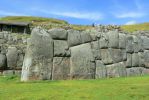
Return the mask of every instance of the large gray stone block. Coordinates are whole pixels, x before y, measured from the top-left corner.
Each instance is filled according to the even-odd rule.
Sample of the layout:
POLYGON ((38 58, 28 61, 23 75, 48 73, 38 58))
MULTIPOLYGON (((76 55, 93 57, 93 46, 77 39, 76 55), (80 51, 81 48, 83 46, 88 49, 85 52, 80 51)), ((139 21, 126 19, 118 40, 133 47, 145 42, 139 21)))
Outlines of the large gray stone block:
POLYGON ((119 48, 121 49, 125 49, 126 47, 126 34, 119 33, 119 48))
POLYGON ((7 42, 5 39, 0 39, 0 44, 3 44, 7 42))
POLYGON ((132 67, 132 54, 128 53, 127 52, 127 56, 126 67, 132 67))
POLYGON ((100 60, 101 59, 101 55, 100 52, 101 54, 100 50, 99 41, 95 41, 91 42, 91 47, 93 55, 96 60, 100 60))
POLYGON ((71 51, 70 64, 70 71, 71 79, 91 79, 95 78, 95 63, 93 62, 94 58, 91 50, 91 46, 90 43, 85 43, 87 44, 78 45, 80 46, 71 47, 71 51))
POLYGON ((131 35, 127 35, 126 44, 126 51, 129 53, 133 53, 134 51, 133 38, 133 36, 131 35))
POLYGON ((21 70, 15 70, 14 73, 15 75, 20 76, 21 76, 21 70))
POLYGON ((143 41, 140 35, 136 36, 138 37, 138 46, 139 52, 143 52, 144 50, 143 41))
POLYGON ((141 36, 141 37, 143 41, 143 46, 145 50, 149 50, 149 37, 145 36, 141 36))
POLYGON ((23 64, 24 56, 24 54, 22 53, 18 53, 17 66, 18 69, 21 69, 23 64))
POLYGON ((34 28, 31 34, 31 38, 28 42, 27 48, 24 60, 22 70, 21 80, 23 81, 32 80, 44 80, 48 79, 48 80, 52 79, 52 70, 53 62, 52 64, 53 54, 53 41, 49 33, 48 33, 44 30, 38 27, 36 28, 34 28))
POLYGON ((145 50, 144 53, 144 57, 145 67, 149 67, 149 50, 145 50))
POLYGON ((56 28, 52 29, 48 30, 48 31, 53 39, 60 40, 67 40, 67 38, 68 34, 66 30, 58 28, 56 28))
POLYGON ((108 48, 109 38, 108 40, 108 35, 105 33, 101 33, 103 34, 99 34, 101 35, 100 38, 99 42, 100 44, 100 48, 103 49, 108 48))
POLYGON ((98 60, 96 60, 96 76, 95 74, 96 79, 102 78, 106 78, 107 76, 106 64, 105 66, 104 63, 102 61, 98 60))
POLYGON ((90 34, 92 41, 96 41, 97 39, 97 35, 95 34, 90 34))
POLYGON ((139 65, 139 57, 138 53, 133 53, 132 56, 132 67, 138 67, 139 65))
POLYGON ((133 35, 133 44, 134 52, 137 53, 141 50, 139 50, 140 48, 139 47, 140 43, 139 42, 139 38, 137 36, 133 35))
POLYGON ((3 70, 3 75, 6 76, 11 76, 15 74, 14 71, 15 70, 5 70, 4 72, 3 70))
POLYGON ((114 64, 115 63, 122 62, 123 61, 123 57, 126 55, 121 51, 123 50, 117 49, 113 49, 109 48, 109 51, 112 58, 114 64))
POLYGON ((143 68, 141 67, 131 67, 133 68, 128 68, 126 69, 127 73, 127 76, 138 76, 143 75, 143 68))
POLYGON ((106 63, 106 65, 109 64, 121 62, 124 60, 125 60, 126 52, 123 52, 125 51, 118 49, 114 49, 111 48, 107 49, 103 49, 99 50, 101 51, 101 58, 105 65, 106 63))
POLYGON ((107 65, 108 64, 112 64, 113 62, 112 56, 111 55, 108 49, 102 49, 100 50, 101 52, 101 59, 103 63, 107 65))
POLYGON ((7 65, 9 69, 15 69, 16 66, 17 68, 17 63, 18 55, 17 48, 15 47, 8 47, 8 51, 6 55, 7 57, 7 65))
POLYGON ((117 63, 110 65, 106 65, 107 73, 107 77, 121 77, 126 76, 126 70, 125 66, 123 62, 119 62, 121 63, 117 63))
POLYGON ((52 80, 61 80, 70 79, 70 59, 66 57, 54 57, 53 62, 52 78, 52 80))
POLYGON ((0 39, 4 39, 4 32, 0 32, 0 39))
POLYGON ((119 33, 116 31, 109 31, 107 34, 109 38, 109 44, 108 44, 110 48, 114 48, 118 49, 119 47, 119 33))
POLYGON ((87 43, 92 41, 92 39, 89 33, 85 31, 84 31, 80 33, 81 35, 82 43, 87 43))
POLYGON ((54 56, 57 57, 63 57, 70 56, 70 51, 69 50, 67 41, 61 40, 54 40, 54 56))
POLYGON ((80 45, 82 42, 81 35, 79 31, 73 30, 68 30, 68 43, 69 47, 76 46, 76 45, 80 45))
POLYGON ((149 69, 145 68, 143 70, 143 74, 145 75, 149 74, 149 69))
POLYGON ((5 68, 6 70, 7 64, 7 60, 5 55, 4 54, 0 54, 0 69, 4 70, 5 68))
POLYGON ((123 62, 124 61, 126 61, 127 60, 127 56, 126 49, 120 49, 122 53, 123 62))
POLYGON ((138 53, 139 57, 139 67, 145 67, 144 54, 144 52, 140 52, 138 53))

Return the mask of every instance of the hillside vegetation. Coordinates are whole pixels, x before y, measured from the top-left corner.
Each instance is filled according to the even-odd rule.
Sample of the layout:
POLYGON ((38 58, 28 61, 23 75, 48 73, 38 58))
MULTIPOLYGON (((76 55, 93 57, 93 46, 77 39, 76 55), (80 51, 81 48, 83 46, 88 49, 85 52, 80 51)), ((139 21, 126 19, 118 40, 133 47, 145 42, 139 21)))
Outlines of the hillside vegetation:
POLYGON ((69 23, 63 20, 60 20, 52 18, 47 18, 39 17, 25 16, 6 16, 8 17, 4 17, 0 18, 0 20, 7 21, 11 21, 24 22, 32 22, 33 25, 47 24, 53 23, 54 24, 67 24, 69 23))
MULTIPOLYGON (((46 28, 46 29, 57 28, 64 28, 69 29, 69 28, 77 30, 83 30, 90 29, 94 28, 90 25, 78 25, 70 24, 66 21, 52 18, 35 17, 31 16, 6 16, 8 17, 4 17, 0 18, 0 21, 10 21, 21 22, 19 21, 24 22, 28 22, 32 23, 33 26, 42 26, 46 28)), ((149 23, 140 23, 142 24, 128 25, 123 25, 122 24, 121 29, 125 31, 131 32, 139 30, 149 30, 149 23)))
POLYGON ((19 79, 20 78, 11 76, 12 77, 4 77, 0 76, 0 100, 149 100, 149 76, 136 77, 120 78, 105 79, 95 80, 74 80, 56 81, 33 81, 25 83, 19 81, 19 79))
POLYGON ((139 30, 144 31, 148 30, 149 32, 149 23, 141 23, 141 24, 127 25, 125 25, 121 26, 122 29, 129 32, 138 31, 138 30, 141 31, 139 30))
POLYGON ((67 29, 69 28, 77 30, 84 30, 92 28, 90 25, 76 25, 70 24, 66 21, 52 18, 35 17, 31 16, 6 16, 8 17, 4 17, 0 18, 0 21, 4 21, 17 22, 29 22, 34 26, 42 26, 47 29, 56 28, 67 28, 67 29))

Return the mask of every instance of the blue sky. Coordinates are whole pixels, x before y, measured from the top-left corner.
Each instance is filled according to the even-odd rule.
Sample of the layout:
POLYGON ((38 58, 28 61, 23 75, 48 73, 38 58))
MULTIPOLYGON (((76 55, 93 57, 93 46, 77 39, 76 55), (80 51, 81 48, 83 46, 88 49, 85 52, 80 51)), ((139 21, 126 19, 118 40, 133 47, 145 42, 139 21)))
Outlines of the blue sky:
POLYGON ((65 20, 72 24, 90 24, 94 23, 99 24, 132 24, 136 23, 149 22, 149 0, 1 0, 0 12, 0 16, 34 16, 49 17, 61 19, 65 20))

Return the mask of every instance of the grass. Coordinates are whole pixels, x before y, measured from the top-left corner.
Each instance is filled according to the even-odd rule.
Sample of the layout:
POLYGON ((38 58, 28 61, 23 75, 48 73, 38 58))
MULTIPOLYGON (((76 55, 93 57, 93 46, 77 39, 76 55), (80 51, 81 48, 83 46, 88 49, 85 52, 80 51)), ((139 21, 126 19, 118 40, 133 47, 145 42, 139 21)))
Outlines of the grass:
POLYGON ((56 28, 69 28, 77 30, 84 30, 92 28, 90 25, 78 25, 70 24, 66 21, 52 18, 35 17, 33 16, 9 16, 5 17, 1 17, 0 20, 1 21, 17 22, 28 22, 32 23, 33 28, 35 26, 42 26, 47 29, 56 28))
POLYGON ((52 18, 46 18, 40 17, 26 16, 8 16, 6 17, 2 17, 0 20, 7 21, 11 21, 24 22, 34 22, 32 23, 36 25, 41 24, 46 24, 50 23, 61 24, 67 24, 69 23, 63 20, 56 19, 52 18))
POLYGON ((0 100, 149 100, 149 76, 136 77, 122 78, 105 79, 95 80, 75 80, 55 81, 34 81, 25 83, 21 82, 20 82, 18 77, 2 77, 1 75, 0 80, 0 100))
POLYGON ((143 23, 139 24, 129 25, 124 25, 120 27, 125 31, 132 32, 140 30, 147 31, 149 31, 149 23, 143 23))
MULTIPOLYGON (((12 22, 14 21, 21 22, 19 21, 24 22, 31 22, 33 26, 42 26, 47 29, 56 28, 65 28, 65 29, 69 28, 81 31, 84 30, 88 29, 92 29, 93 27, 90 25, 78 25, 70 24, 66 21, 52 18, 35 17, 33 17, 35 16, 9 16, 5 17, 1 17, 0 20, 1 21, 12 21, 12 22)), ((139 30, 149 30, 149 23, 139 23, 141 24, 129 25, 123 25, 122 24, 121 29, 125 31, 132 32, 139 30)))

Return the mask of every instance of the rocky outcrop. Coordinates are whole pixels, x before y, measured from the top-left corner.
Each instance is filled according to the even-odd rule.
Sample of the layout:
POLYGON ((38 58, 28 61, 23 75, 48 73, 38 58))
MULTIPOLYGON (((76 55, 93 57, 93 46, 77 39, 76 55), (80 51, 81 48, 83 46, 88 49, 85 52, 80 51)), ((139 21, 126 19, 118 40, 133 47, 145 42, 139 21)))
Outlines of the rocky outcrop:
POLYGON ((0 32, 0 72, 4 75, 18 75, 22 74, 21 79, 22 81, 35 80, 55 80, 78 79, 96 79, 110 77, 118 77, 135 76, 140 75, 149 74, 149 38, 147 32, 142 32, 128 33, 120 31, 118 27, 114 27, 113 31, 110 28, 114 26, 105 27, 99 26, 94 29, 84 31, 80 31, 69 29, 68 30, 62 29, 53 29, 47 30, 37 27, 33 29, 30 38, 17 36, 16 34, 7 32, 0 32))
POLYGON ((12 33, 5 31, 1 32, 0 33, 0 71, 2 74, 3 75, 20 75, 23 63, 25 53, 27 42, 27 38, 26 36, 28 35, 22 34, 12 33))
MULTIPOLYGON (((22 76, 21 81, 34 80, 42 80, 46 79, 51 80, 79 79, 96 79, 110 77, 122 77, 149 74, 149 54, 148 43, 149 37, 145 34, 130 34, 122 32, 116 30, 110 31, 101 31, 96 30, 92 31, 75 31, 77 30, 52 29, 47 31, 43 29, 39 28, 35 28, 32 32, 30 40, 28 41, 27 50, 25 54, 22 70, 22 76)), ((7 54, 11 55, 10 50, 7 54)), ((15 54, 14 51, 12 54, 15 54)))
POLYGON ((45 80, 49 79, 48 80, 52 79, 52 75, 53 57, 54 53, 53 55, 53 41, 49 33, 43 29, 39 28, 35 28, 35 30, 34 28, 31 35, 31 39, 28 41, 28 45, 26 54, 24 60, 22 70, 22 75, 21 79, 22 81, 31 80, 29 79, 34 80, 45 80))
POLYGON ((93 55, 91 50, 91 46, 90 43, 86 43, 86 44, 79 45, 74 47, 71 47, 71 51, 70 64, 70 73, 71 79, 93 79, 95 74, 95 65, 93 55))

